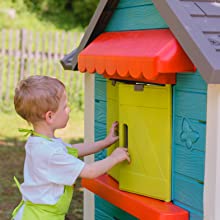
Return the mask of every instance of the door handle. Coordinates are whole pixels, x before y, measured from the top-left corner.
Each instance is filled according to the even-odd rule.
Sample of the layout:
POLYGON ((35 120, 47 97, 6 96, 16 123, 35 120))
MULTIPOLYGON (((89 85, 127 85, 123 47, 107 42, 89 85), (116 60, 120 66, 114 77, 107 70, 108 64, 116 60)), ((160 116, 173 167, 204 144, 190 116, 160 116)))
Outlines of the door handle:
POLYGON ((127 124, 123 124, 123 147, 128 148, 128 125, 127 124))

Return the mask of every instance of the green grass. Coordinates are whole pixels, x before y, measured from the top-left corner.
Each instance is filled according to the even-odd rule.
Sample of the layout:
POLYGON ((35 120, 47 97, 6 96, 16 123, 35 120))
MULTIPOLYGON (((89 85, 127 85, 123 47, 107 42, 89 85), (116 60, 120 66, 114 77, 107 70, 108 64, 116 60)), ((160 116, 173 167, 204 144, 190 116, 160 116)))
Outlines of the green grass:
MULTIPOLYGON (((1 123, 0 124, 0 141, 2 141, 6 143, 6 144, 11 142, 11 140, 24 141, 25 139, 23 136, 23 134, 18 132, 18 128, 26 128, 31 129, 31 126, 28 125, 27 122, 20 117, 13 111, 8 113, 0 112, 1 123)), ((59 136, 68 142, 73 142, 73 140, 82 139, 83 135, 84 126, 83 119, 83 112, 81 111, 76 111, 72 110, 70 114, 70 118, 67 126, 63 129, 57 130, 56 135, 59 136)))
MULTIPOLYGON (((10 219, 11 212, 19 202, 21 198, 21 196, 13 180, 13 176, 16 176, 22 183, 23 177, 23 166, 25 155, 24 146, 26 138, 24 138, 22 134, 18 132, 18 128, 32 128, 14 112, 6 113, 0 112, 1 123, 0 124, 0 191, 0 219, 5 220, 10 219)), ((70 115, 70 119, 68 124, 66 128, 57 131, 56 135, 62 138, 67 142, 72 143, 83 142, 83 132, 84 128, 83 117, 83 111, 72 111, 70 115)), ((82 203, 83 205, 82 196, 83 191, 80 185, 80 179, 77 179, 76 185, 72 202, 69 211, 68 215, 70 219, 75 220, 81 220, 83 213, 82 203)))

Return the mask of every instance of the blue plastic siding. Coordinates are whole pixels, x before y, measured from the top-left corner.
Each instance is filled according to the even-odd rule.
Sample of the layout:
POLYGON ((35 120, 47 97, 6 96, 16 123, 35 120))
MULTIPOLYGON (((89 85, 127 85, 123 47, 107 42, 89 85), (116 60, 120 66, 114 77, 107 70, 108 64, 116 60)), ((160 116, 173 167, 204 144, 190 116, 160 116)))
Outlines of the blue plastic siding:
POLYGON ((173 143, 172 180, 172 199, 175 204, 189 211, 190 213, 190 220, 203 220, 203 200, 204 178, 205 147, 206 127, 206 115, 207 93, 207 85, 198 72, 191 74, 177 74, 177 82, 175 86, 173 86, 173 143))
MULTIPOLYGON (((106 79, 104 78, 100 75, 96 74, 95 77, 95 101, 94 99, 95 107, 95 141, 98 141, 104 139, 106 136, 106 79)), ((106 157, 106 150, 102 150, 104 151, 99 152, 96 154, 95 155, 95 159, 96 161, 102 159, 106 157)))
POLYGON ((136 30, 151 29, 155 29, 168 28, 168 27, 163 18, 162 18, 152 2, 151 1, 141 0, 121 0, 118 5, 118 6, 114 12, 113 15, 106 28, 105 31, 109 32, 116 31, 136 30))
POLYGON ((100 204, 96 210, 95 215, 95 219, 100 220, 104 219, 109 220, 113 219, 114 220, 136 220, 138 219, 134 217, 125 212, 119 208, 118 208, 115 206, 104 200, 98 196, 97 195, 95 196, 96 204, 100 204))

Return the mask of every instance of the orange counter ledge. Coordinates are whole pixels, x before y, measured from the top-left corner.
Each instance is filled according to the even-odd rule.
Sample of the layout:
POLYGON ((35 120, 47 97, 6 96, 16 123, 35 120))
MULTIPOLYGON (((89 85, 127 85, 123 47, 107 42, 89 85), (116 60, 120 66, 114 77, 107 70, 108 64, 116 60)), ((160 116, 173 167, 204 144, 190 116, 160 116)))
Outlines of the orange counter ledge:
POLYGON ((188 220, 189 218, 188 212, 170 202, 165 202, 147 197, 138 195, 132 193, 126 192, 119 190, 117 182, 108 175, 106 174, 92 180, 90 179, 82 179, 82 186, 97 195, 114 205, 118 207, 137 218, 143 220, 188 220))

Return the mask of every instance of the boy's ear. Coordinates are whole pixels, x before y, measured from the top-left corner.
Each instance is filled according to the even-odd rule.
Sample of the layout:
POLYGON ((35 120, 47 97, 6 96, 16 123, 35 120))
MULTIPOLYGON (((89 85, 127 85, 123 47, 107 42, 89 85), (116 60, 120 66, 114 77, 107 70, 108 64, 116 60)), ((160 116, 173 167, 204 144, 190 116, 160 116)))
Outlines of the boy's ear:
POLYGON ((46 122, 48 123, 52 123, 53 119, 53 112, 52 111, 48 111, 47 113, 46 111, 45 118, 46 122))

